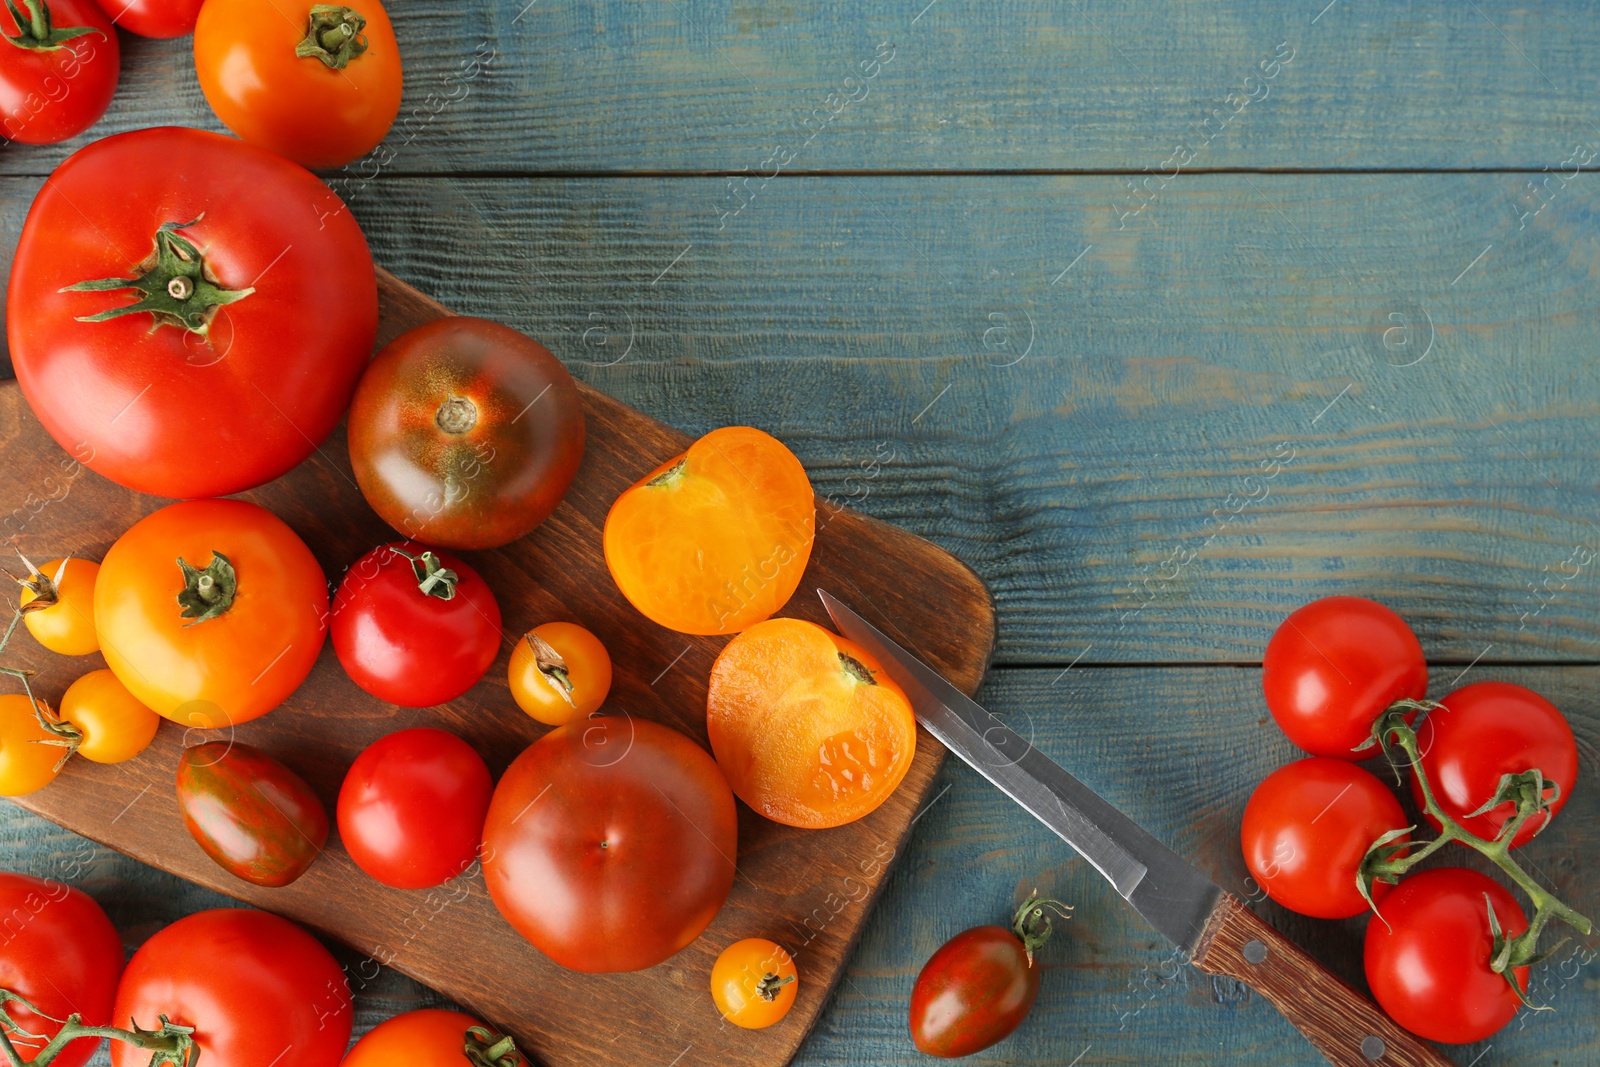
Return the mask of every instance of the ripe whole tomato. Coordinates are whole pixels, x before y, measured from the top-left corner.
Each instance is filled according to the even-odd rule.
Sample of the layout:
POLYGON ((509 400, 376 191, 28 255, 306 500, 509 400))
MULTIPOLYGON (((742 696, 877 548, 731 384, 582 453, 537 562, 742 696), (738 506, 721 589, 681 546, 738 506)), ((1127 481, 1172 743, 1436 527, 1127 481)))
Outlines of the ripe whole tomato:
POLYGON ((612 662, 602 642, 586 628, 570 622, 549 622, 536 627, 515 644, 508 666, 508 686, 517 705, 534 719, 548 725, 560 725, 586 717, 599 709, 608 694, 612 680, 612 662))
POLYGON ((336 809, 340 838, 358 867, 378 881, 397 888, 416 889, 434 887, 466 872, 477 854, 493 789, 491 775, 482 757, 460 737, 436 728, 413 728, 388 734, 367 747, 354 761, 341 786, 336 809))
MULTIPOLYGON (((1503 775, 1538 769, 1549 784, 1544 796, 1553 798, 1546 813, 1535 814, 1520 827, 1511 845, 1518 848, 1539 832, 1565 805, 1577 780, 1578 756, 1574 734, 1564 715, 1542 695, 1514 683, 1490 681, 1471 684, 1448 695, 1427 716, 1417 730, 1422 772, 1426 774, 1436 801, 1447 814, 1477 836, 1493 840, 1515 813, 1515 804, 1507 800, 1484 814, 1468 817, 1494 796, 1503 775)), ((1419 807, 1423 807, 1420 780, 1412 773, 1412 790, 1419 807)), ((1425 816, 1438 828, 1438 821, 1424 811, 1425 816)))
POLYGON ((562 364, 540 343, 508 327, 473 317, 447 317, 415 328, 390 343, 371 361, 352 399, 348 427, 350 456, 357 483, 374 510, 403 536, 452 549, 498 548, 532 530, 557 508, 582 461, 586 425, 576 385, 562 364))
POLYGON ((52 144, 69 139, 92 126, 106 110, 114 94, 120 75, 120 43, 111 22, 93 0, 17 0, 15 8, 0 9, 0 31, 11 41, 0 53, 0 134, 6 139, 27 144, 52 144), (12 13, 13 9, 25 17, 20 24, 12 13))
POLYGON ((209 857, 230 874, 256 885, 278 888, 297 880, 320 855, 330 830, 326 810, 310 786, 289 767, 256 748, 230 739, 203 743, 186 749, 180 759, 175 783, 181 816, 186 829, 209 857))
POLYGON ((390 1018, 364 1035, 349 1052, 341 1067, 469 1067, 481 1067, 487 1063, 497 1067, 525 1062, 515 1052, 514 1044, 501 1048, 509 1040, 471 1016, 460 1012, 440 1009, 418 1009, 390 1018), (464 1051, 470 1044, 480 1055, 478 1059, 469 1059, 464 1051))
POLYGON ((90 761, 109 764, 123 762, 139 754, 151 743, 159 727, 160 717, 136 700, 110 669, 102 668, 82 675, 70 685, 60 700, 59 718, 80 730, 81 740, 74 751, 90 761))
POLYGON ((41 727, 36 710, 45 711, 43 702, 32 706, 25 694, 0 694, 0 796, 19 796, 34 792, 51 783, 58 774, 57 766, 64 750, 46 743, 57 740, 57 736, 41 727))
MULTIPOLYGON (((1379 906, 1379 915, 1367 924, 1364 947, 1365 974, 1376 1000, 1396 1023, 1426 1039, 1455 1044, 1477 1042, 1499 1031, 1517 1011, 1520 1002, 1505 977, 1490 970, 1492 934, 1487 911, 1491 904, 1505 937, 1514 939, 1528 928, 1524 912, 1510 892, 1488 876, 1463 868, 1436 868, 1406 876, 1379 906)), ((1528 967, 1515 968, 1518 985, 1526 991, 1528 967)))
POLYGON ((714 1003, 727 1020, 745 1029, 761 1029, 779 1022, 792 1008, 798 989, 798 973, 788 952, 775 942, 762 938, 746 938, 731 944, 719 955, 712 968, 710 988, 714 1003))
MULTIPOLYGON (((81 891, 55 880, 13 873, 0 873, 0 915, 5 916, 5 936, 0 939, 0 987, 21 995, 47 1015, 62 1019, 77 1011, 86 1025, 109 1025, 113 1022, 112 1005, 125 960, 121 939, 98 903, 81 891)), ((12 1033, 11 1041, 27 1062, 59 1031, 59 1025, 44 1019, 14 1001, 3 1006, 20 1029, 43 1037, 41 1041, 12 1033)), ((56 1067, 82 1067, 92 1058, 101 1041, 86 1038, 73 1041, 51 1062, 56 1067)))
POLYGON ((339 421, 372 348, 377 319, 376 280, 365 238, 336 195, 311 173, 269 152, 208 132, 164 126, 106 137, 78 151, 57 168, 30 207, 13 262, 7 308, 8 340, 18 382, 42 424, 60 444, 91 469, 125 486, 154 496, 192 498, 231 494, 276 478, 306 458, 339 421))
MULTIPOLYGON (((206 911, 185 917, 155 934, 130 959, 117 993, 112 1017, 125 1025, 131 1020, 148 1029, 164 1014, 177 1024, 194 1027, 202 1063, 214 1067, 262 1067, 280 1057, 298 1067, 337 1067, 349 1043, 353 1016, 350 991, 344 973, 327 949, 295 923, 265 912, 231 908, 206 911)), ((111 1044, 112 1067, 146 1067, 152 1054, 115 1040, 111 1044)))
POLYGON ((351 680, 380 699, 407 707, 425 707, 446 703, 464 694, 484 675, 498 653, 502 636, 500 608, 491 590, 475 570, 454 556, 408 542, 380 546, 359 559, 344 576, 334 601, 331 625, 333 646, 351 680))
POLYGON ((157 713, 186 727, 213 728, 246 722, 273 710, 301 684, 313 665, 324 641, 328 599, 322 570, 304 543, 286 524, 264 508, 241 500, 221 499, 174 503, 141 519, 114 543, 102 562, 95 593, 95 615, 106 663, 135 698, 157 713))
POLYGON ((528 747, 506 771, 494 793, 484 831, 483 877, 492 900, 511 925, 545 955, 569 969, 590 972, 633 971, 659 964, 692 942, 712 921, 733 886, 737 845, 737 818, 734 797, 714 760, 689 738, 663 725, 630 717, 595 717, 556 728, 528 747))
POLYGON ((1335 596, 1316 600, 1292 612, 1270 638, 1264 655, 1262 679, 1267 704, 1276 722, 1293 743, 1313 755, 1356 761, 1378 754, 1377 742, 1370 737, 1373 724, 1386 709, 1401 699, 1420 700, 1426 695, 1427 669, 1420 643, 1405 622, 1386 606, 1361 597, 1335 596))
POLYGON ((155 38, 171 38, 185 36, 194 31, 203 0, 99 0, 100 6, 116 25, 140 36, 155 38))
POLYGON ((210 0, 201 9, 194 30, 194 62, 203 93, 219 120, 242 139, 314 169, 338 168, 361 157, 379 144, 392 126, 400 106, 402 78, 400 51, 381 0, 353 0, 355 7, 315 3, 311 0, 210 0))
POLYGON ((51 560, 24 581, 19 596, 19 607, 28 630, 43 647, 62 655, 85 655, 100 649, 93 612, 93 593, 100 565, 87 560, 69 558, 65 560, 51 560))

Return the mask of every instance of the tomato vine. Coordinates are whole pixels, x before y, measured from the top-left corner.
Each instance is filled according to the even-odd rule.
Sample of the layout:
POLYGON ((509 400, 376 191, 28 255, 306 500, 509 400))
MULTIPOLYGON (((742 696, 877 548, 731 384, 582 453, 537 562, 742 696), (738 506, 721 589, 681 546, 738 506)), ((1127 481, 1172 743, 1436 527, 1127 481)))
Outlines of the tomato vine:
POLYGON ((11 990, 0 988, 0 1051, 10 1067, 46 1067, 69 1043, 80 1038, 107 1038, 127 1043, 153 1052, 149 1067, 195 1067, 200 1057, 200 1049, 193 1039, 194 1028, 174 1024, 164 1015, 160 1016, 160 1027, 153 1030, 144 1030, 134 1023, 132 1031, 110 1026, 86 1026, 77 1012, 60 1019, 43 1012, 25 998, 11 990), (15 1022, 7 1008, 10 1003, 19 1004, 36 1015, 61 1026, 55 1036, 29 1060, 24 1061, 12 1041, 12 1035, 36 1040, 43 1036, 28 1032, 15 1022))

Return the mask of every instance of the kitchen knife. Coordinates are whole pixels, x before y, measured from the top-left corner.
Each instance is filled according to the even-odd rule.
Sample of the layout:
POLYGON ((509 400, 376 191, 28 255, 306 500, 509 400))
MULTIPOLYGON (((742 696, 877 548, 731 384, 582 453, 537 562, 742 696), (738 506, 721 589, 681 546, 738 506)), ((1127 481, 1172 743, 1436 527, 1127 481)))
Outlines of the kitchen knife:
POLYGON ((1388 1018, 1381 1010, 1248 910, 1242 903, 1028 743, 935 672, 827 592, 817 591, 840 633, 872 654, 910 699, 917 719, 931 734, 1079 852, 1157 930, 1204 972, 1236 978, 1267 999, 1332 1063, 1340 1067, 1451 1067, 1450 1061, 1388 1018))

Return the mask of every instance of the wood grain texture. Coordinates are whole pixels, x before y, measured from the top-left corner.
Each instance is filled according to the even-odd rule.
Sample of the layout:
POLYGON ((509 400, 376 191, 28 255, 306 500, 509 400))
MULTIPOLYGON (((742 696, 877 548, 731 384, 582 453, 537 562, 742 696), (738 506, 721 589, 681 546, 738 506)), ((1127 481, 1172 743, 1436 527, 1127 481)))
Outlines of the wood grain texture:
MULTIPOLYGON (((19 805, 156 866, 304 923, 363 952, 353 980, 371 981, 381 963, 406 972, 515 1034, 523 1048, 551 1067, 652 1061, 666 1043, 728 1065, 787 1062, 820 1011, 943 755, 925 732, 904 783, 883 806, 858 823, 824 832, 800 832, 740 811, 738 879, 726 905, 705 935, 671 960, 644 972, 594 976, 565 971, 529 946, 500 918, 474 868, 435 891, 411 892, 382 887, 360 872, 337 843, 330 844, 308 873, 287 888, 265 889, 233 879, 208 859, 180 823, 172 783, 180 752, 201 737, 165 722, 153 745, 136 760, 110 767, 74 760, 52 786, 18 800, 19 805), (707 1002, 707 974, 722 946, 756 934, 785 939, 809 978, 788 1017, 752 1038, 723 1023, 707 1002)), ((618 668, 607 707, 611 715, 667 722, 705 743, 704 706, 709 665, 726 640, 682 636, 648 622, 627 604, 608 577, 599 534, 609 505, 625 487, 688 445, 690 438, 583 386, 588 441, 583 464, 561 508, 532 534, 496 551, 467 554, 503 605, 507 650, 529 627, 551 619, 576 619, 601 637, 618 668)), ((788 613, 827 622, 811 590, 823 584, 902 637, 969 691, 977 689, 993 645, 994 618, 987 592, 970 570, 936 547, 882 523, 823 502, 810 564, 788 613)), ((446 706, 402 710, 359 691, 327 646, 309 678, 275 714, 203 739, 239 739, 283 760, 305 778, 331 810, 344 772, 359 751, 384 733, 421 724, 443 725, 472 742, 497 774, 544 729, 518 710, 506 691, 505 649, 479 685, 446 706)), ((0 514, 28 513, 10 545, 26 554, 99 556, 123 529, 161 504, 77 467, 38 425, 13 382, 0 387, 0 461, 6 470, 53 471, 60 491, 34 509, 20 480, 0 488, 0 514)), ((395 537, 364 503, 351 476, 342 430, 287 476, 243 495, 289 521, 333 577, 372 546, 395 537)), ((381 273, 382 339, 448 312, 381 273)), ((44 654, 30 642, 11 665, 38 669, 44 697, 53 701, 86 664, 44 654)))
POLYGON ((1367 1067, 1374 1063, 1408 1067, 1453 1067, 1430 1045, 1393 1022, 1376 1004, 1351 988, 1233 897, 1226 894, 1204 931, 1194 954, 1193 964, 1208 974, 1225 976, 1243 983, 1274 1005, 1335 1067, 1367 1067))
MULTIPOLYGON (((1600 144, 1589 103, 1600 84, 1591 61, 1600 36, 1584 0, 1539 4, 1338 1, 1205 0, 1175 5, 1153 0, 1040 0, 776 3, 747 0, 469 0, 399 0, 389 5, 405 60, 405 93, 397 131, 368 159, 411 171, 762 170, 778 144, 794 155, 788 169, 1011 169, 1159 171, 1181 144, 1192 150, 1191 168, 1557 167, 1576 142, 1600 144), (894 59, 869 81, 862 70, 884 41, 894 46, 894 59), (1267 80, 1260 66, 1276 55, 1294 56, 1267 80)), ((147 41, 123 34, 124 70, 111 111, 90 135, 170 122, 216 127, 193 74, 189 40, 147 41)), ((61 148, 0 154, 3 172, 43 174, 83 137, 61 148)))

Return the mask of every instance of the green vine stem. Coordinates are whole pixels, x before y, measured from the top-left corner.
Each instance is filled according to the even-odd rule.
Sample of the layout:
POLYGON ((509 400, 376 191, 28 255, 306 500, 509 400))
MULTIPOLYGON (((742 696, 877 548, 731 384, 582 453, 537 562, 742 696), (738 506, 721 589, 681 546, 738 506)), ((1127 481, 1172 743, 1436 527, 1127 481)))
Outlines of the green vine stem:
POLYGON ((1375 883, 1397 884, 1402 876, 1453 841, 1478 851, 1506 873, 1534 905, 1534 913, 1524 934, 1507 939, 1491 906, 1488 913, 1493 939, 1490 968, 1504 977, 1522 1002, 1539 1011, 1548 1008, 1528 1002, 1515 978, 1515 969, 1539 963, 1560 948, 1566 938, 1541 954, 1537 944, 1550 919, 1558 919, 1586 936, 1592 932, 1593 924, 1528 875, 1513 857, 1511 843, 1530 818, 1547 813, 1536 833, 1549 823, 1548 810, 1559 794, 1559 787, 1545 779, 1537 768, 1502 776, 1494 796, 1468 817, 1482 814, 1510 801, 1516 809, 1493 840, 1477 837, 1442 809, 1424 770, 1416 732, 1406 717, 1441 709, 1442 704, 1400 700, 1375 722, 1372 732, 1400 781, 1402 765, 1394 751, 1402 751, 1417 780, 1426 813, 1439 823, 1440 835, 1422 844, 1410 839, 1417 826, 1391 831, 1372 842, 1357 872, 1358 889, 1381 920, 1370 890, 1375 883))
POLYGON ((524 1067, 526 1062, 517 1047, 512 1037, 500 1035, 483 1026, 473 1026, 466 1030, 464 1052, 466 1060, 475 1067, 524 1067))
POLYGON ((1023 943, 1029 967, 1033 965, 1035 952, 1047 942, 1053 933, 1053 917, 1057 916, 1069 920, 1074 907, 1049 898, 1041 899, 1036 888, 1018 909, 1013 918, 1011 929, 1023 943))
POLYGON ((163 1015, 158 1029, 145 1031, 134 1023, 132 1031, 110 1026, 86 1026, 78 1013, 73 1013, 63 1020, 44 1013, 23 997, 8 989, 0 988, 0 1050, 10 1067, 47 1067, 66 1045, 80 1038, 108 1038, 153 1052, 149 1067, 195 1067, 200 1057, 200 1049, 193 1039, 193 1028, 174 1024, 163 1015), (15 1020, 7 1008, 12 1003, 20 1004, 34 1015, 60 1025, 60 1031, 29 1060, 23 1060, 12 1039, 13 1035, 33 1041, 43 1040, 43 1036, 24 1030, 15 1020))

